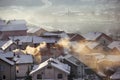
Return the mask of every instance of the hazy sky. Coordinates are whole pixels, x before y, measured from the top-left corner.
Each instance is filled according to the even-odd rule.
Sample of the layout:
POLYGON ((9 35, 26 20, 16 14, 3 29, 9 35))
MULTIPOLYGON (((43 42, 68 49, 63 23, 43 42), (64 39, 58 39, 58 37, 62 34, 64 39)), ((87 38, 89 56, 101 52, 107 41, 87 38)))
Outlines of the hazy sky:
MULTIPOLYGON (((76 23, 87 24, 92 23, 97 23, 96 26, 96 30, 98 26, 98 24, 103 24, 101 25, 102 27, 105 22, 105 26, 110 25, 112 25, 108 23, 113 23, 114 25, 112 26, 118 26, 120 21, 120 0, 0 0, 0 17, 4 19, 24 19, 28 21, 30 23, 40 25, 38 24, 49 23, 69 23, 67 24, 71 23, 75 24, 76 23), (114 24, 118 23, 117 24, 117 25, 114 24)), ((81 29, 84 29, 84 25, 83 25, 82 24, 81 29)), ((94 24, 90 25, 92 26, 94 24)), ((56 26, 58 26, 57 24, 56 26)), ((59 26, 61 26, 60 24, 59 26)), ((77 27, 79 27, 78 25, 77 27)), ((95 27, 95 24, 94 25, 95 27)))

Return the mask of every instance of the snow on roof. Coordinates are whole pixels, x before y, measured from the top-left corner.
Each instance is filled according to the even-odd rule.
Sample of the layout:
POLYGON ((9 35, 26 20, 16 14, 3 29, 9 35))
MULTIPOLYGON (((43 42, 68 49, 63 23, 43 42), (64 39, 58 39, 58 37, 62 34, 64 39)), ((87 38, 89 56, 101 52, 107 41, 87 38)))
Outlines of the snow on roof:
POLYGON ((63 38, 69 38, 69 35, 68 37, 67 33, 64 32, 60 33, 56 33, 52 32, 54 33, 50 32, 46 32, 42 35, 47 36, 52 36, 50 37, 55 36, 63 38))
POLYGON ((86 45, 88 47, 91 49, 93 49, 101 43, 95 42, 87 42, 86 45))
POLYGON ((107 46, 111 49, 116 48, 120 50, 120 41, 113 41, 112 43, 107 46))
POLYGON ((19 45, 21 45, 23 43, 28 42, 32 42, 32 36, 13 36, 15 37, 10 37, 10 39, 15 41, 18 40, 19 40, 19 45))
POLYGON ((110 79, 117 80, 119 80, 120 78, 120 68, 118 68, 114 74, 110 76, 110 79))
POLYGON ((13 64, 15 63, 9 60, 3 56, 0 55, 0 59, 6 62, 11 65, 15 65, 13 64))
POLYGON ((66 64, 62 63, 56 59, 51 58, 42 63, 37 66, 34 66, 37 68, 33 68, 33 70, 29 73, 32 74, 41 69, 47 66, 49 63, 50 61, 51 66, 52 66, 58 69, 67 73, 68 75, 70 72, 70 66, 69 66, 66 64))
POLYGON ((39 27, 33 27, 35 28, 31 27, 33 28, 28 28, 27 33, 34 33, 39 30, 43 28, 39 27))
POLYGON ((41 37, 33 36, 33 43, 40 43, 44 42, 44 39, 41 37))
POLYGON ((3 25, 0 30, 1 31, 14 31, 27 30, 27 26, 24 24, 17 24, 13 25, 3 25))
POLYGON ((19 41, 19 45, 21 45, 21 44, 26 42, 39 43, 45 42, 48 43, 56 43, 57 40, 54 38, 47 38, 43 37, 31 36, 13 36, 15 37, 10 37, 10 39, 14 40, 14 41, 18 39, 19 41))
POLYGON ((86 34, 81 35, 87 40, 95 40, 103 33, 99 32, 90 32, 86 34))
POLYGON ((5 52, 1 53, 0 52, 0 56, 2 56, 6 58, 13 58, 14 57, 14 53, 13 52, 9 52, 3 53, 5 52))
POLYGON ((26 63, 31 63, 32 65, 33 61, 32 55, 16 55, 13 60, 16 61, 16 64, 26 64, 24 63, 28 64, 26 63))
POLYGON ((9 19, 8 24, 26 24, 26 21, 24 20, 10 20, 9 19))
POLYGON ((0 41, 0 47, 1 47, 8 41, 0 41))
POLYGON ((10 46, 10 45, 14 43, 12 40, 7 41, 2 47, 1 46, 2 50, 4 50, 10 46))
POLYGON ((106 76, 103 72, 99 71, 96 73, 100 76, 106 77, 106 76))

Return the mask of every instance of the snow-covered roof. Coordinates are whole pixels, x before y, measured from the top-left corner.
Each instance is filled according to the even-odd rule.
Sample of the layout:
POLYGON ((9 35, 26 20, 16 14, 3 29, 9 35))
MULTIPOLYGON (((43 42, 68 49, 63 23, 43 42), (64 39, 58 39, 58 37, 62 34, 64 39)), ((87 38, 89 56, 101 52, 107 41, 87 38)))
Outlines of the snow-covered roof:
POLYGON ((95 40, 103 33, 99 32, 90 32, 86 34, 81 35, 87 40, 95 40))
POLYGON ((52 36, 50 37, 55 36, 63 38, 69 38, 69 35, 68 37, 67 33, 64 32, 60 33, 54 33, 50 32, 46 32, 42 35, 47 36, 52 36))
POLYGON ((9 19, 8 24, 26 24, 26 21, 24 20, 10 20, 9 19))
POLYGON ((16 55, 13 60, 16 61, 16 64, 24 64, 31 63, 32 65, 33 61, 32 55, 16 55))
POLYGON ((101 43, 95 42, 87 42, 85 45, 91 49, 93 49, 101 43))
POLYGON ((9 52, 3 53, 5 52, 1 53, 0 52, 0 56, 2 56, 6 58, 13 58, 14 57, 14 53, 13 52, 9 52))
POLYGON ((33 74, 37 71, 47 66, 48 66, 48 65, 50 61, 51 66, 52 66, 62 71, 63 71, 68 74, 70 73, 70 66, 69 66, 66 64, 62 63, 56 59, 51 58, 42 63, 37 66, 36 65, 30 73, 31 74, 33 74))
POLYGON ((115 80, 119 80, 120 78, 120 68, 118 68, 114 74, 110 76, 110 79, 115 80))
POLYGON ((28 28, 27 33, 34 33, 39 30, 43 28, 39 27, 31 27, 33 28, 28 28))
POLYGON ((1 47, 8 41, 0 41, 0 47, 1 47))
POLYGON ((12 40, 7 41, 4 45, 1 46, 2 50, 4 50, 14 43, 12 40))
POLYGON ((19 45, 23 44, 21 43, 27 43, 25 42, 32 43, 40 43, 44 42, 49 43, 55 43, 57 40, 54 38, 48 38, 44 37, 30 36, 13 36, 15 37, 10 37, 10 39, 14 40, 14 41, 18 39, 19 41, 19 45))
POLYGON ((0 30, 1 31, 14 31, 27 30, 27 26, 24 24, 17 24, 13 25, 3 25, 0 30))
POLYGON ((106 76, 103 72, 99 71, 97 73, 99 76, 106 77, 106 76))
POLYGON ((11 65, 15 65, 13 64, 15 63, 9 60, 3 56, 0 55, 0 59, 6 62, 11 65))
POLYGON ((111 49, 116 48, 120 51, 120 41, 113 41, 112 43, 107 46, 111 49))
POLYGON ((10 37, 10 39, 15 41, 18 40, 19 40, 19 45, 23 44, 21 43, 25 43, 28 42, 26 43, 32 42, 32 36, 13 36, 15 37, 10 37))

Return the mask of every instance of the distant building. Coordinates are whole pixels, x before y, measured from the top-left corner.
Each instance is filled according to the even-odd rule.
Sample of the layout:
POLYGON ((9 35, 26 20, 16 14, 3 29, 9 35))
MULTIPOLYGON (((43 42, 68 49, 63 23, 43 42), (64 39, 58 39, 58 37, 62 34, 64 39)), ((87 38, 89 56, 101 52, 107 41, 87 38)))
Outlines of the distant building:
POLYGON ((27 35, 27 26, 24 24, 14 24, 10 25, 6 24, 8 25, 2 25, 4 26, 0 27, 0 38, 1 40, 5 40, 9 39, 10 36, 23 36, 27 35))
POLYGON ((105 46, 109 45, 112 41, 112 38, 103 33, 99 32, 89 32, 89 33, 82 35, 85 39, 87 41, 96 41, 100 43, 100 44, 105 46))
POLYGON ((34 66, 34 67, 30 74, 32 76, 32 80, 41 80, 39 79, 48 80, 68 80, 68 76, 70 73, 70 67, 66 64, 62 63, 59 61, 55 59, 51 58, 46 61, 42 63, 37 66, 34 66))
POLYGON ((85 38, 81 35, 77 33, 68 33, 69 39, 71 41, 75 41, 79 42, 84 40, 85 38))
POLYGON ((118 54, 119 56, 120 52, 120 41, 113 41, 112 43, 108 45, 108 47, 110 50, 112 54, 118 54))
POLYGON ((46 32, 48 32, 44 29, 39 27, 31 27, 33 28, 28 28, 27 33, 29 35, 36 36, 40 36, 44 34, 46 32))
POLYGON ((16 80, 15 77, 15 67, 14 62, 11 61, 7 59, 3 56, 0 55, 0 80, 16 80))

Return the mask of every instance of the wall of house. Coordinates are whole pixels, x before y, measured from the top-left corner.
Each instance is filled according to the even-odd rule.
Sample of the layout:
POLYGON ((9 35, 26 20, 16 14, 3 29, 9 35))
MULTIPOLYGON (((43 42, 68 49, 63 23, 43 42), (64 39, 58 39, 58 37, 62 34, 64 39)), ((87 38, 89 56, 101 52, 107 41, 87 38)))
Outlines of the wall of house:
POLYGON ((15 80, 15 66, 11 66, 11 65, 5 62, 0 59, 0 78, 2 78, 2 80, 15 80), (4 76, 5 79, 3 79, 4 76))
POLYGON ((64 72, 56 68, 52 67, 52 69, 48 69, 47 67, 42 68, 44 69, 39 70, 33 74, 32 75, 32 80, 39 80, 41 79, 37 79, 37 75, 40 74, 41 74, 43 79, 45 80, 45 79, 58 80, 68 80, 68 76, 67 73, 64 72), (58 79, 57 75, 59 74, 62 74, 63 76, 63 78, 62 79, 58 79))
POLYGON ((26 75, 27 70, 28 72, 28 67, 31 71, 31 68, 32 64, 18 64, 20 65, 16 65, 16 77, 19 78, 24 78, 26 75))
POLYGON ((23 36, 27 35, 27 34, 26 30, 22 30, 20 31, 3 31, 2 34, 3 35, 2 39, 5 40, 3 39, 8 39, 9 36, 23 36))

